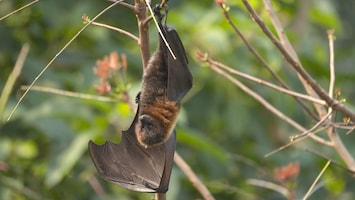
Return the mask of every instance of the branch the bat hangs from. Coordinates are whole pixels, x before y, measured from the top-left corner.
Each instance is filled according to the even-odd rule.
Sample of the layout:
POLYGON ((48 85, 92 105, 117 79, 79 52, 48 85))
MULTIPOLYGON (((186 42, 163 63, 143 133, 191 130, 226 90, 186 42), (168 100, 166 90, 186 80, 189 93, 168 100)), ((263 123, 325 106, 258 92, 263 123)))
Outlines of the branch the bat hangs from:
POLYGON ((157 52, 152 56, 143 75, 142 88, 136 99, 138 106, 135 118, 128 130, 122 132, 122 139, 120 145, 106 141, 104 145, 97 145, 91 141, 89 143, 89 152, 95 166, 100 176, 104 179, 122 186, 128 189, 141 192, 156 192, 163 193, 168 190, 169 183, 173 162, 176 140, 175 124, 180 107, 181 100, 192 87, 192 76, 188 67, 188 62, 183 45, 175 29, 171 27, 166 26, 166 22, 162 23, 164 16, 166 21, 166 16, 161 13, 161 9, 158 4, 154 9, 154 13, 158 20, 158 23, 176 58, 175 60, 159 35, 159 43, 157 52))

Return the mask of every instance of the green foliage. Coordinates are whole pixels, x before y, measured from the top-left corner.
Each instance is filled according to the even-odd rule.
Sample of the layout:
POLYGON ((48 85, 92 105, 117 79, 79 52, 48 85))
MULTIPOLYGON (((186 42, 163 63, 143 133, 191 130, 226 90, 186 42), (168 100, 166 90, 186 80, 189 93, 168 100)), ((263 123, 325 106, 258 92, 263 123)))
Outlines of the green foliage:
MULTIPOLYGON (((154 195, 131 192, 100 179, 87 152, 87 142, 91 139, 99 143, 109 140, 119 142, 121 130, 127 129, 134 115, 126 102, 112 103, 81 99, 34 91, 30 91, 10 121, 5 120, 23 92, 19 86, 30 84, 48 62, 83 25, 81 17, 85 12, 91 18, 110 3, 94 0, 84 2, 64 0, 60 1, 41 1, 26 9, 0 21, 0 87, 2 91, 24 43, 30 43, 30 51, 20 76, 12 87, 11 95, 0 97, 6 99, 0 122, 0 199, 149 199, 154 195), (102 188, 104 196, 97 192, 96 180, 102 188)), ((211 57, 248 74, 270 80, 270 74, 262 69, 226 21, 219 7, 211 1, 176 1, 170 0, 168 22, 178 30, 186 49, 194 77, 194 87, 183 102, 183 110, 177 125, 177 150, 218 199, 281 199, 278 193, 247 184, 248 178, 261 179, 276 183, 272 173, 274 169, 294 161, 300 161, 300 173, 297 179, 297 198, 303 196, 323 166, 324 160, 305 153, 302 149, 315 143, 304 142, 265 159, 264 155, 286 143, 289 136, 299 134, 269 112, 227 80, 196 61, 195 56, 198 50, 208 52, 211 57)), ((319 0, 308 4, 307 17, 296 19, 304 1, 278 0, 273 2, 285 28, 305 67, 325 88, 328 81, 328 46, 326 29, 335 29, 337 37, 335 50, 337 71, 340 77, 336 82, 351 106, 355 95, 353 88, 354 73, 353 65, 354 39, 345 34, 355 31, 354 26, 346 26, 342 22, 353 23, 354 12, 343 13, 347 4, 319 0)), ((97 60, 113 51, 127 55, 128 64, 126 84, 131 102, 139 89, 141 77, 141 65, 138 45, 123 35, 101 27, 91 26, 80 35, 50 67, 38 81, 36 85, 95 95, 94 87, 99 81, 92 72, 97 60)), ((282 57, 249 17, 241 3, 227 1, 232 19, 255 48, 291 87, 299 92, 303 90, 296 77, 289 71, 282 57)), ((324 176, 324 187, 316 191, 312 199, 354 198, 352 184, 353 178, 338 168, 332 166, 324 176)), ((310 127, 313 123, 293 100, 256 84, 244 82, 305 127, 310 127)), ((117 6, 100 17, 97 21, 124 29, 137 35, 136 17, 127 9, 117 6)), ((179 169, 174 166, 168 199, 200 199, 200 195, 179 169)), ((1 1, 0 17, 25 4, 23 0, 1 1)), ((261 2, 251 1, 268 25, 267 15, 261 2)), ((150 31, 152 49, 156 47, 157 37, 153 24, 150 31)), ((343 137, 351 144, 355 141, 351 135, 343 137)), ((350 152, 354 152, 354 146, 348 145, 350 152)), ((327 152, 336 158, 335 152, 327 152)))

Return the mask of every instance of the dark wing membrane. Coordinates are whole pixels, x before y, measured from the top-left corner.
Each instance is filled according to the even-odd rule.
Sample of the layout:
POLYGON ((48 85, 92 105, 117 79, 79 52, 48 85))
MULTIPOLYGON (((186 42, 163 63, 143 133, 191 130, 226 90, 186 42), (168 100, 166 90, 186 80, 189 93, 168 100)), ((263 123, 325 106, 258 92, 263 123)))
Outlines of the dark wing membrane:
POLYGON ((178 34, 174 28, 164 26, 166 39, 173 52, 177 59, 174 59, 170 52, 167 52, 168 60, 168 82, 167 95, 169 100, 172 101, 180 102, 187 92, 191 89, 193 80, 191 73, 188 67, 188 62, 183 45, 178 34))
POLYGON ((161 193, 164 193, 169 190, 168 189, 169 185, 170 177, 174 161, 174 155, 176 144, 176 132, 174 128, 173 132, 168 140, 163 144, 165 148, 165 160, 164 169, 160 184, 159 188, 155 191, 161 193))
POLYGON ((175 144, 176 140, 175 135, 175 131, 166 143, 148 148, 147 149, 143 147, 138 143, 134 130, 135 124, 137 121, 137 114, 130 128, 126 131, 122 131, 122 139, 120 144, 108 142, 102 145, 97 145, 90 141, 89 144, 89 152, 96 168, 99 174, 103 179, 117 184, 131 190, 142 192, 166 192, 168 188, 173 161, 173 156, 175 148, 175 144))

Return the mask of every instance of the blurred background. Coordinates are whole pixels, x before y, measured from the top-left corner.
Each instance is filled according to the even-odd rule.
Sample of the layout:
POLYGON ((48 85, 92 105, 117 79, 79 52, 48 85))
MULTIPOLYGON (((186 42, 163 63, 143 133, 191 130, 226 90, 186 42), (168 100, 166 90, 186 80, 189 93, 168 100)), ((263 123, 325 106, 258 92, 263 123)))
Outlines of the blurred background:
MULTIPOLYGON (((87 143, 91 139, 99 144, 107 140, 120 142, 120 131, 128 128, 134 116, 126 102, 105 102, 65 96, 46 92, 30 91, 24 99, 9 122, 5 120, 23 93, 21 86, 30 84, 45 66, 58 52, 84 25, 81 16, 85 14, 92 18, 111 3, 101 0, 74 1, 66 0, 58 1, 48 0, 39 2, 5 19, 0 21, 0 90, 1 92, 15 64, 22 46, 29 43, 30 50, 21 73, 16 81, 0 119, 0 199, 151 199, 153 194, 136 193, 104 181, 99 177, 87 151, 87 143)), ((297 198, 303 197, 327 160, 304 150, 305 148, 314 149, 341 163, 339 156, 332 150, 307 139, 269 157, 264 155, 288 142, 288 137, 300 133, 269 112, 253 99, 230 82, 196 60, 196 51, 208 52, 211 57, 241 71, 268 80, 272 76, 260 65, 227 23, 219 6, 212 1, 169 1, 168 23, 176 28, 185 46, 194 78, 194 87, 185 98, 177 126, 177 150, 217 199, 288 199, 277 192, 250 184, 251 179, 263 180, 291 188, 297 198), (273 172, 290 163, 299 163, 299 173, 286 182, 279 182, 273 172)), ((327 90, 329 81, 329 54, 327 29, 335 29, 335 47, 336 87, 341 89, 342 97, 347 99, 347 105, 354 110, 355 52, 354 34, 355 30, 355 2, 351 0, 336 1, 324 0, 274 0, 273 5, 306 70, 327 90)), ((38 80, 36 85, 79 93, 98 95, 93 86, 101 83, 92 71, 97 61, 115 51, 120 55, 126 54, 128 63, 127 70, 119 80, 132 102, 140 87, 142 67, 137 43, 123 34, 97 26, 90 26, 60 55, 38 80)), ((273 68, 295 91, 305 92, 294 72, 285 62, 280 54, 249 17, 241 1, 227 1, 232 19, 250 42, 273 68)), ((332 164, 322 177, 319 186, 309 199, 354 199, 354 179, 349 172, 332 164)), ((315 123, 292 98, 254 83, 242 81, 291 118, 309 129, 315 123)), ((96 21, 124 29, 138 36, 136 16, 124 7, 115 6, 96 21)), ((174 166, 167 199, 203 199, 179 168, 174 166)), ((2 0, 0 4, 0 18, 29 2, 21 0, 2 0)), ((349 150, 355 157, 354 135, 339 131, 349 150)), ((252 1, 252 5, 270 26, 267 14, 262 2, 252 1)), ((155 51, 158 39, 156 29, 151 24, 150 33, 151 51, 155 51)))

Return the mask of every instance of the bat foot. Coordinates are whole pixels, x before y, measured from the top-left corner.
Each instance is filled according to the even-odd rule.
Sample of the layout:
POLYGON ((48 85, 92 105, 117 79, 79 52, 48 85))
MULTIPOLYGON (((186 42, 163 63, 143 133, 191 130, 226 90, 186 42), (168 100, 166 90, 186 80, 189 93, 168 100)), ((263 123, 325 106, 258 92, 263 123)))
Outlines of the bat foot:
POLYGON ((137 105, 140 101, 141 91, 139 92, 138 93, 135 98, 135 102, 137 105))

